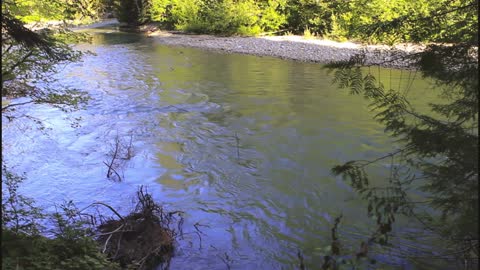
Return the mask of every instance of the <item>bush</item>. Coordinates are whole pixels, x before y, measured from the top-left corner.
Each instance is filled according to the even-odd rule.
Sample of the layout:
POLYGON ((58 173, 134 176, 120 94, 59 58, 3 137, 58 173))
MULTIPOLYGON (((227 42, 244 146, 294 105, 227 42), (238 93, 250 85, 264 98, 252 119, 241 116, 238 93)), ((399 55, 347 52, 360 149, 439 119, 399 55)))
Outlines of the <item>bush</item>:
POLYGON ((23 197, 17 193, 18 184, 24 179, 8 171, 4 165, 3 170, 4 196, 2 203, 2 269, 11 270, 35 269, 48 270, 53 269, 72 270, 123 269, 132 267, 139 270, 150 269, 161 264, 168 264, 174 253, 174 242, 177 235, 182 233, 181 226, 183 219, 180 212, 168 212, 154 201, 151 195, 141 187, 137 193, 138 202, 135 210, 127 216, 122 217, 112 208, 104 203, 96 202, 80 211, 71 201, 55 206, 61 210, 51 214, 42 213, 40 209, 35 207, 33 200, 23 197), (92 206, 104 206, 113 211, 120 219, 116 220, 99 214, 89 215, 83 211, 92 206), (39 230, 41 221, 50 221, 49 231, 39 230), (51 236, 46 238, 46 233, 51 236))
POLYGON ((112 269, 120 269, 118 265, 107 260, 106 256, 100 253, 96 242, 92 239, 88 237, 83 237, 73 241, 67 238, 60 237, 51 239, 38 235, 29 235, 22 233, 16 233, 11 230, 2 229, 2 269, 6 270, 13 269, 17 270, 26 269, 38 269, 47 270, 52 269, 75 270, 92 269, 90 270, 112 269))
MULTIPOLYGON (((343 41, 347 39, 365 41, 373 43, 382 43, 438 41, 453 42, 445 38, 453 31, 459 39, 474 30, 478 16, 463 16, 458 13, 445 12, 445 17, 436 21, 433 26, 439 31, 428 31, 428 26, 424 28, 415 27, 420 21, 405 19, 416 17, 427 17, 440 7, 445 6, 446 0, 437 1, 429 0, 416 1, 400 0, 363 0, 341 1, 313 0, 114 0, 119 21, 132 25, 139 25, 149 21, 160 22, 163 27, 197 33, 202 33, 228 35, 254 35, 264 32, 276 32, 280 30, 287 30, 300 35, 306 30, 321 36, 343 41), (377 34, 365 33, 365 27, 375 24, 377 34)), ((462 9, 470 5, 458 0, 450 1, 453 9, 462 9)))
POLYGON ((323 36, 331 30, 331 17, 333 10, 331 6, 333 4, 328 2, 315 0, 290 0, 286 7, 288 27, 298 34, 303 33, 307 28, 311 31, 323 36))
POLYGON ((175 13, 177 21, 181 21, 175 26, 180 30, 201 33, 217 34, 232 35, 236 34, 245 35, 252 35, 260 33, 262 30, 258 24, 259 20, 260 10, 253 0, 248 0, 236 3, 231 0, 226 0, 222 2, 216 1, 205 1, 195 5, 195 9, 188 7, 189 9, 183 7, 182 12, 175 13), (187 10, 194 15, 187 16, 187 10))
POLYGON ((259 24, 263 31, 275 31, 279 30, 282 26, 286 24, 287 18, 285 12, 286 0, 268 0, 267 3, 262 6, 261 14, 259 24))
POLYGON ((197 33, 202 33, 222 35, 257 35, 264 31, 274 31, 279 29, 286 21, 286 16, 281 14, 285 4, 285 0, 278 1, 272 0, 260 3, 253 0, 243 0, 238 2, 231 0, 218 1, 214 0, 152 0, 151 19, 160 22, 168 29, 174 29, 197 33))
POLYGON ((97 244, 92 237, 92 230, 81 219, 75 218, 78 212, 71 202, 61 205, 62 212, 51 215, 43 213, 41 209, 35 206, 33 200, 18 194, 17 190, 23 178, 12 173, 2 164, 2 265, 3 270, 13 269, 17 270, 28 269, 40 269, 45 270, 54 269, 77 270, 86 269, 119 269, 117 264, 112 263, 100 252, 97 244), (39 223, 49 217, 53 219, 53 238, 48 238, 40 234, 43 230, 39 223))
MULTIPOLYGON (((450 7, 453 11, 469 5, 464 1, 451 1, 447 4, 445 0, 439 1, 424 0, 420 1, 396 0, 397 1, 381 0, 354 0, 356 1, 341 2, 331 6, 332 10, 332 15, 330 31, 328 34, 338 37, 345 37, 349 39, 356 39, 373 43, 385 43, 393 44, 399 42, 423 42, 436 41, 459 42, 463 40, 449 40, 445 38, 451 33, 460 32, 467 28, 470 32, 476 29, 475 24, 479 17, 472 16, 459 12, 450 12, 443 10, 442 5, 450 7), (446 14, 435 20, 429 20, 429 18, 437 12, 446 14), (370 27, 375 25, 375 32, 369 32, 365 30, 370 27), (426 21, 432 22, 424 27, 417 27, 422 24, 426 21), (413 18, 423 18, 421 19, 411 19, 413 18), (431 31, 432 27, 436 31, 431 31), (459 20, 463 23, 458 24, 459 20)), ((468 32, 457 35, 455 37, 469 36, 468 32)))
POLYGON ((160 22, 162 26, 168 29, 174 29, 176 21, 175 23, 172 13, 173 1, 171 0, 152 0, 152 3, 150 13, 150 18, 151 20, 156 22, 160 22))

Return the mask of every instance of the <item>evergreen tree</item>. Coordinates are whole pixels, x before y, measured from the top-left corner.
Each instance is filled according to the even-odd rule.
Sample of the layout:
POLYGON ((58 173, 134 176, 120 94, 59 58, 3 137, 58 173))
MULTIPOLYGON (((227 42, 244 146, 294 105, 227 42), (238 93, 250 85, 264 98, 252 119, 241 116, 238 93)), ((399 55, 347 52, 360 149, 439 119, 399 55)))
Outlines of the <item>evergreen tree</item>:
POLYGON ((407 16, 394 19, 388 22, 365 24, 361 26, 366 35, 394 34, 407 24, 409 32, 419 40, 426 39, 456 43, 452 44, 440 43, 429 45, 426 50, 411 57, 416 69, 426 78, 431 78, 442 91, 442 95, 447 102, 443 104, 431 104, 431 114, 419 113, 409 102, 407 92, 385 87, 371 72, 362 72, 361 67, 365 67, 362 55, 358 55, 347 62, 330 64, 328 68, 335 73, 335 81, 340 88, 350 89, 350 93, 361 95, 369 101, 376 120, 385 125, 385 130, 400 142, 403 147, 373 161, 351 161, 333 168, 334 174, 343 176, 350 181, 351 185, 368 203, 368 214, 377 218, 377 235, 371 239, 385 243, 397 215, 402 214, 419 219, 425 225, 425 229, 435 233, 452 246, 451 256, 455 256, 468 266, 473 262, 478 262, 479 243, 478 221, 478 91, 478 1, 446 1, 428 14, 416 17, 407 16), (391 162, 390 175, 383 187, 373 185, 368 172, 368 167, 387 159, 391 162), (426 194, 426 205, 441 212, 440 218, 433 216, 410 197, 409 189, 414 186, 419 187, 426 194), (450 18, 448 22, 444 21, 446 17, 450 18), (454 25, 456 31, 450 31, 454 25))

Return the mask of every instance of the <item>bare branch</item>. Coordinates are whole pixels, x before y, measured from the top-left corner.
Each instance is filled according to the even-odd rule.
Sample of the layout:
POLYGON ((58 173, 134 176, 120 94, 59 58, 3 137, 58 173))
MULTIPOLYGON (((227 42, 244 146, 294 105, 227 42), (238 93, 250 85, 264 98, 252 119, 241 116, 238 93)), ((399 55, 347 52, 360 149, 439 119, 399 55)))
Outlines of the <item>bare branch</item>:
POLYGON ((124 222, 126 221, 124 219, 114 208, 107 204, 102 202, 95 202, 91 204, 79 211, 79 213, 94 205, 100 205, 104 206, 108 208, 114 213, 124 222))
POLYGON ((33 52, 31 49, 27 54, 22 57, 19 61, 12 65, 8 71, 2 72, 3 77, 5 74, 12 73, 16 67, 17 67, 26 61, 28 57, 30 57, 33 53, 33 52))
POLYGON ((37 101, 27 101, 29 102, 16 103, 7 105, 4 107, 2 107, 2 112, 6 111, 9 108, 16 106, 24 105, 32 103, 34 103, 37 101))

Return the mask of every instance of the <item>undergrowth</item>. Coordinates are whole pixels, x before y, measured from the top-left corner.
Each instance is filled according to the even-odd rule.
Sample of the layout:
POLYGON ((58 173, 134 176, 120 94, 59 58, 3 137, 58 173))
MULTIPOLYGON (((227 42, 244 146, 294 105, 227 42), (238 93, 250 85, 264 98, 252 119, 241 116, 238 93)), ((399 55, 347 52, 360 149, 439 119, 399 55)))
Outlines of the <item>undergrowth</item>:
POLYGON ((134 210, 128 215, 123 218, 113 207, 101 202, 96 202, 81 210, 76 207, 72 201, 66 202, 55 206, 56 212, 52 214, 44 211, 34 205, 34 201, 18 193, 18 186, 25 177, 14 175, 3 165, 2 170, 2 270, 31 270, 35 269, 48 270, 97 270, 136 269, 140 270, 156 268, 167 269, 170 261, 174 254, 175 240, 177 236, 182 234, 181 226, 183 222, 182 213, 165 211, 163 207, 155 202, 150 194, 141 186, 137 192, 137 204, 134 210), (106 216, 99 211, 98 207, 104 207, 113 213, 117 217, 106 216), (96 207, 96 211, 85 211, 96 207))

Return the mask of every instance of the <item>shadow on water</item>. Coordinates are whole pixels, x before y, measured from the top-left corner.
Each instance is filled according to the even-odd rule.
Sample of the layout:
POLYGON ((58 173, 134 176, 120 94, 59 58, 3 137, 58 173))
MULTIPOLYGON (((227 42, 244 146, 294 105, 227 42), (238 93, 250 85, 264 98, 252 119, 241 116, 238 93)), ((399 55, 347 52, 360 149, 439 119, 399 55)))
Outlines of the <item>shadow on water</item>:
MULTIPOLYGON (((137 43, 145 39, 146 38, 138 34, 132 33, 128 33, 114 32, 112 31, 111 33, 94 35, 92 37, 92 43, 95 44, 111 45, 120 44, 126 44, 137 43)), ((98 27, 97 31, 103 31, 103 29, 98 27)))

